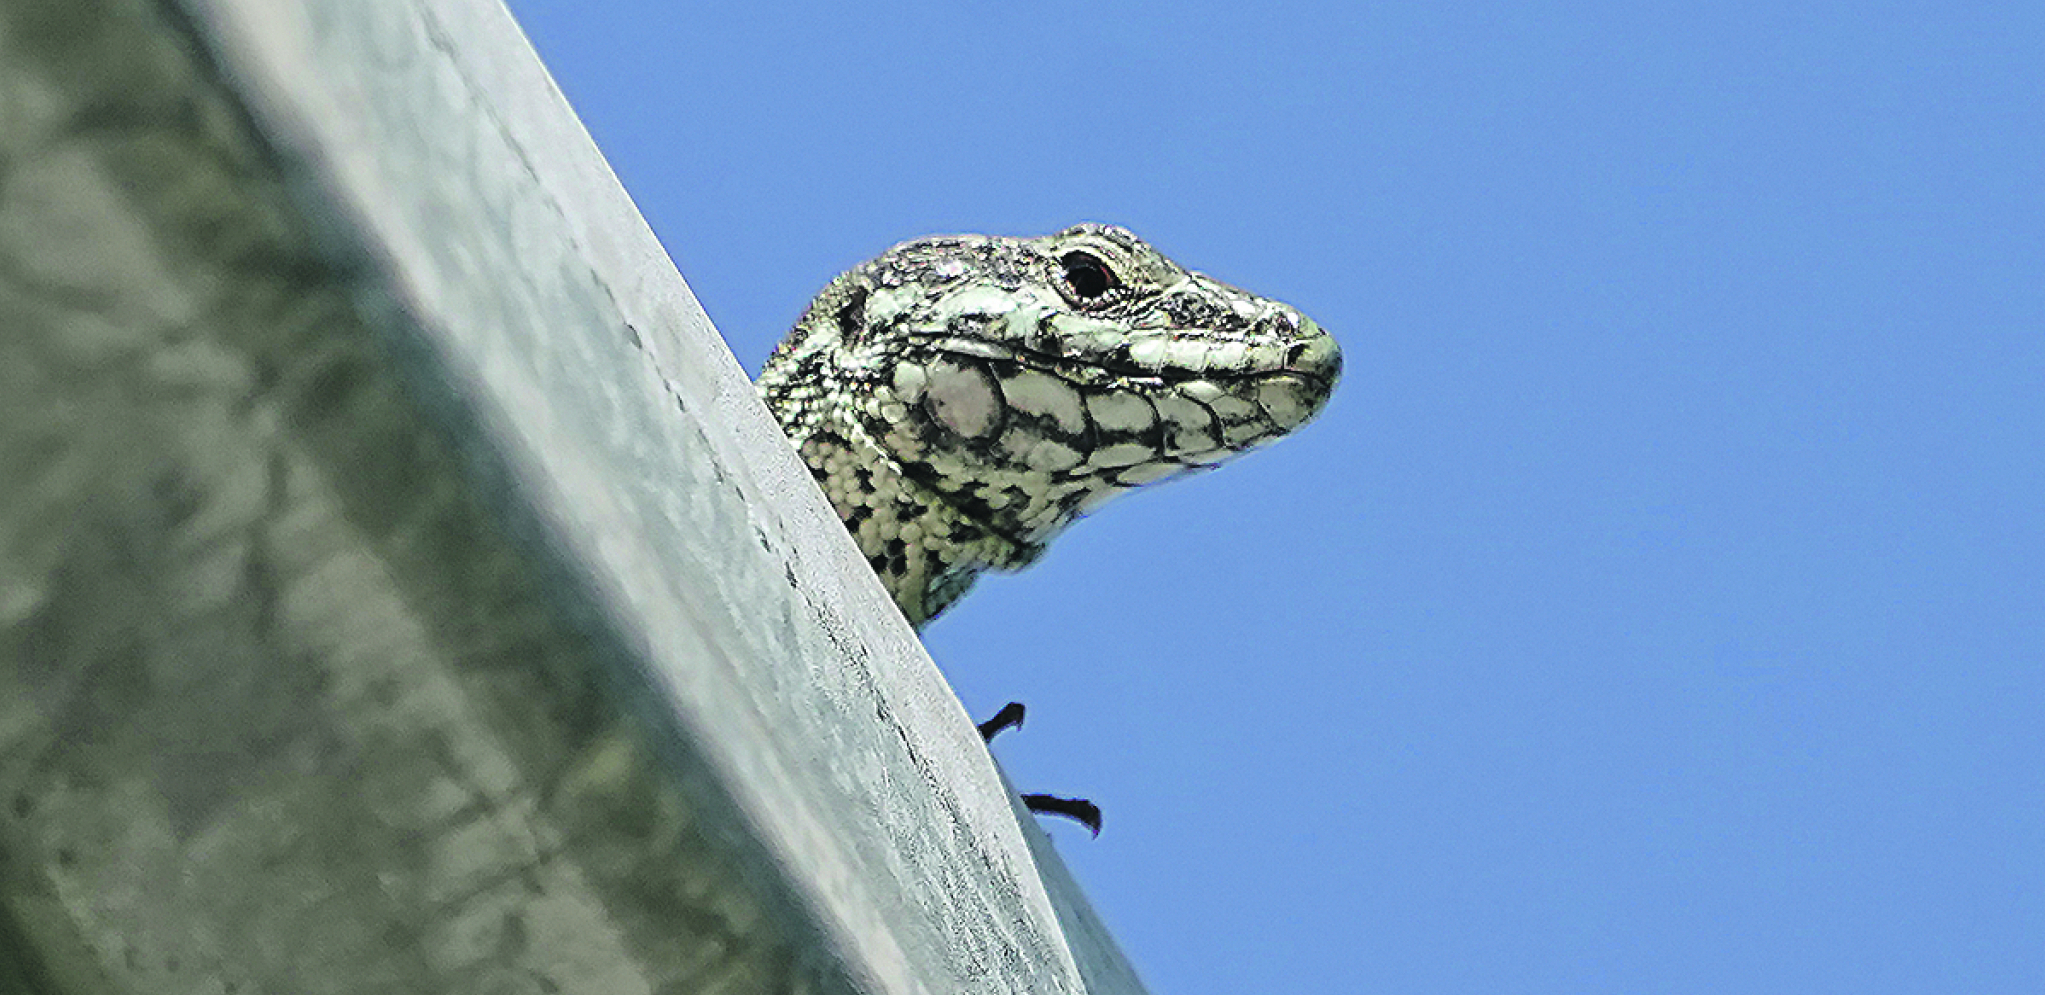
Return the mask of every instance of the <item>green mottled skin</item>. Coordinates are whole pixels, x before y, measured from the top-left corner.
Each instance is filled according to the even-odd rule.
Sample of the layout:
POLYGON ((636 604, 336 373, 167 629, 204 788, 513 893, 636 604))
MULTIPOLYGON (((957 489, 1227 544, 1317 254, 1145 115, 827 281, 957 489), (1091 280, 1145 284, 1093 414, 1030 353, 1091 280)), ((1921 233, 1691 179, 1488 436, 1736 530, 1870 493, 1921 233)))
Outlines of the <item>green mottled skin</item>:
POLYGON ((838 277, 821 292, 768 361, 757 386, 906 617, 919 628, 951 604, 986 570, 1016 570, 1034 561, 1050 538, 1105 501, 1136 487, 1207 468, 1293 431, 1322 410, 1340 373, 1341 354, 1329 334, 1289 307, 1185 270, 1122 228, 1087 223, 1044 238, 953 236, 908 241, 838 277))

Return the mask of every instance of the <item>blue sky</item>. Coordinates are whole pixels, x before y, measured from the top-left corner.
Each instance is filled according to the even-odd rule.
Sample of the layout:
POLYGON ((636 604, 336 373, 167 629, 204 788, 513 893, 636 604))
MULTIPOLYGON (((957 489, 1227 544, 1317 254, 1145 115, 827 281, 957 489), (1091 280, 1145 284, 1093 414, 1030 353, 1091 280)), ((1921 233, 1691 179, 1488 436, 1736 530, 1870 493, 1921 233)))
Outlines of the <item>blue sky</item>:
POLYGON ((806 5, 514 0, 511 6, 741 361, 753 371, 812 294, 835 273, 902 239, 934 232, 1042 233, 1083 219, 1126 223, 1185 264, 1301 307, 1343 341, 1349 370, 1327 414, 1300 436, 1214 473, 1128 498, 1076 527, 1030 572, 987 580, 926 639, 973 712, 1025 699, 1032 719, 997 750, 1025 789, 1089 795, 1107 809, 1103 836, 1054 823, 1061 847, 1154 990, 1163 993, 2036 993, 2045 990, 2045 87, 2045 6, 2018 3, 1134 4, 1046 2, 806 5))

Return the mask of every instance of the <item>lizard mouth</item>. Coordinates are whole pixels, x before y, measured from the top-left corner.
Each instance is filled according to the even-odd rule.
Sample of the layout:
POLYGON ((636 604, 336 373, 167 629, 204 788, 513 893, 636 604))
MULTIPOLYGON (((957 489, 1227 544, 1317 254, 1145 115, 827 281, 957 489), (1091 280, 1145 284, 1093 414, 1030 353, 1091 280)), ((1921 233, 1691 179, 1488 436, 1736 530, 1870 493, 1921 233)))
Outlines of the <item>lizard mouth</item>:
MULTIPOLYGON (((1277 365, 1243 368, 1226 366, 1147 362, 1144 353, 1169 352, 1172 343, 1197 341, 1198 330, 1165 330, 1136 340, 1121 342, 1105 350, 1076 353, 951 334, 918 336, 915 342, 924 349, 956 358, 1014 364, 1055 375, 1079 385, 1165 388, 1200 380, 1229 386, 1274 378, 1295 378, 1311 385, 1322 398, 1330 394, 1341 373, 1341 354, 1326 333, 1279 349, 1277 365)), ((1241 346, 1236 355, 1250 356, 1247 344, 1223 342, 1221 347, 1241 346)))
POLYGON ((1042 481, 1037 497, 1087 488, 1128 488, 1211 467, 1287 434, 1320 413, 1330 394, 1339 357, 1331 348, 1317 352, 1312 340, 1293 350, 1266 350, 1299 360, 1294 366, 1244 372, 1146 366, 1139 357, 1077 357, 964 336, 930 335, 900 355, 887 372, 895 414, 875 411, 874 438, 887 440, 906 461, 941 454, 977 482, 1031 478, 1042 481))

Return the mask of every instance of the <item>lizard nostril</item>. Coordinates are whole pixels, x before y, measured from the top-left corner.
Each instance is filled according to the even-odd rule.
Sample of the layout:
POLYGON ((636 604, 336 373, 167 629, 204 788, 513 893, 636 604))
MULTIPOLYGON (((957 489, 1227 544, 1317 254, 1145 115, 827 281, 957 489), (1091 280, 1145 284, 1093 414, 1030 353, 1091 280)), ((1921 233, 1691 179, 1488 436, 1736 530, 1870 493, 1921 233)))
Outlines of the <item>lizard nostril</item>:
POLYGON ((1332 337, 1316 325, 1308 324, 1311 331, 1310 336, 1291 345, 1288 350, 1285 366, 1290 370, 1332 382, 1339 377, 1342 369, 1342 357, 1339 347, 1332 337))

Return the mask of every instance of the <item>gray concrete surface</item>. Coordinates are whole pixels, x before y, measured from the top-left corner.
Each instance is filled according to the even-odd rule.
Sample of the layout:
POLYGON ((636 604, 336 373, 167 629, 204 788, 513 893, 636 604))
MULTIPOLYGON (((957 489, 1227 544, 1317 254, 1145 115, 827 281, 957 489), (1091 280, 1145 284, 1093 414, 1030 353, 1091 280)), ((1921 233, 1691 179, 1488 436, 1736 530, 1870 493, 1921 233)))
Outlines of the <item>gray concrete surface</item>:
POLYGON ((495 0, 12 0, 0 6, 0 989, 45 992, 1137 992, 1141 989, 1039 832, 1022 819, 954 697, 858 558, 708 322, 495 0))

